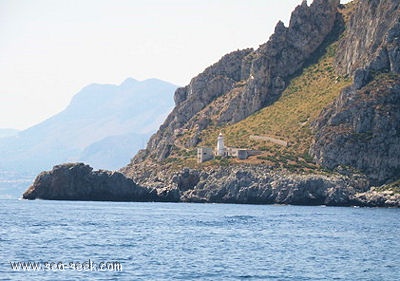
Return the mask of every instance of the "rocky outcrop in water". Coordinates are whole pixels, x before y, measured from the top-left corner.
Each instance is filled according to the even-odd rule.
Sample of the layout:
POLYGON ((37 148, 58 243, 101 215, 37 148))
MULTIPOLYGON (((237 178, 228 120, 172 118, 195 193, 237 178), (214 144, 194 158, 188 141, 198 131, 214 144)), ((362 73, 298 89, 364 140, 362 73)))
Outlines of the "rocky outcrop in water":
POLYGON ((23 195, 23 199, 38 199, 61 200, 90 200, 94 201, 98 200, 105 201, 153 201, 156 197, 149 189, 139 186, 119 172, 113 172, 101 170, 95 171, 89 166, 82 163, 70 163, 61 165, 54 166, 52 170, 47 172, 43 172, 39 174, 32 185, 23 195))
POLYGON ((26 199, 113 201, 136 201, 195 202, 252 204, 284 204, 346 206, 354 205, 363 206, 385 206, 400 207, 400 194, 390 191, 368 190, 368 179, 360 175, 345 176, 341 175, 306 174, 302 175, 294 174, 284 170, 275 171, 264 165, 238 165, 223 167, 216 167, 200 170, 186 168, 176 171, 154 163, 146 172, 139 171, 131 175, 140 185, 134 183, 134 181, 117 172, 103 171, 95 171, 89 166, 82 163, 71 163, 56 166, 50 171, 39 174, 32 185, 22 196, 26 199))
POLYGON ((339 43, 340 51, 337 56, 336 62, 338 70, 349 75, 354 75, 354 84, 342 92, 333 105, 325 109, 314 123, 315 141, 310 150, 318 163, 330 169, 334 169, 340 166, 349 166, 366 174, 373 185, 378 185, 391 182, 400 178, 400 12, 400 3, 396 0, 369 0, 359 2, 353 15, 346 33, 339 43))

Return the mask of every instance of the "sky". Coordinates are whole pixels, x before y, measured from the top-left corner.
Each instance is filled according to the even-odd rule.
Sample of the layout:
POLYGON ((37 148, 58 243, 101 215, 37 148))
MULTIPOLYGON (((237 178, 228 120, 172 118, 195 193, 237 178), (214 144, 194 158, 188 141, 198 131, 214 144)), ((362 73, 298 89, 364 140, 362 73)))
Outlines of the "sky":
POLYGON ((288 25, 291 12, 303 0, 45 0, 0 0, 0 128, 25 129, 42 121, 63 110, 78 91, 90 83, 119 84, 129 77, 140 80, 156 78, 182 86, 187 85, 191 79, 229 52, 250 47, 256 48, 267 41, 277 22, 281 20, 288 25))

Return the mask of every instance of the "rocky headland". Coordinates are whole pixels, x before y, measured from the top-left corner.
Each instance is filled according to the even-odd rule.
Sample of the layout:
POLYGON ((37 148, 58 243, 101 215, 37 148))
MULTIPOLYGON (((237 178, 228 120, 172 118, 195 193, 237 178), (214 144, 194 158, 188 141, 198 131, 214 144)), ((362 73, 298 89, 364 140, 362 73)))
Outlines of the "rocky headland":
POLYGON ((149 189, 139 186, 119 172, 113 172, 102 170, 95 171, 89 166, 82 163, 66 163, 68 164, 57 165, 50 171, 43 172, 39 174, 32 185, 23 195, 24 200, 25 199, 71 200, 118 201, 152 201, 157 198, 149 189))
POLYGON ((173 172, 167 168, 157 165, 150 166, 144 171, 138 171, 131 175, 137 183, 131 179, 118 172, 102 171, 95 171, 89 166, 82 163, 69 163, 55 166, 51 171, 40 173, 33 184, 23 195, 23 199, 72 200, 111 201, 146 201, 169 202, 222 203, 253 204, 283 204, 306 205, 349 206, 385 207, 400 207, 400 194, 390 190, 381 191, 377 188, 370 189, 367 178, 363 175, 355 174, 348 176, 337 174, 297 174, 282 170, 275 170, 263 165, 242 165, 211 167, 200 170, 186 168, 173 172))
MULTIPOLYGON (((288 28, 280 21, 268 42, 256 49, 239 50, 226 55, 219 61, 191 80, 190 84, 175 91, 175 107, 158 131, 150 140, 146 149, 139 152, 128 165, 115 174, 110 172, 94 172, 82 164, 57 166, 50 172, 43 172, 25 194, 24 198, 60 199, 57 194, 80 200, 112 200, 124 198, 134 201, 205 202, 230 203, 320 205, 341 206, 400 207, 400 66, 400 5, 397 0, 382 0, 354 1, 346 5, 340 5, 338 0, 315 0, 309 7, 306 0, 294 10, 288 28), (296 77, 300 77, 307 67, 314 64, 330 50, 336 50, 331 52, 332 64, 325 61, 324 68, 334 73, 333 84, 348 79, 347 87, 336 90, 333 101, 323 105, 316 115, 306 114, 306 118, 298 123, 309 140, 305 141, 297 138, 300 145, 294 142, 290 151, 281 150, 278 160, 267 154, 264 162, 257 158, 247 162, 221 160, 205 165, 196 164, 193 152, 203 142, 211 128, 226 128, 250 117, 256 119, 260 110, 268 109, 278 102, 284 102, 282 95, 296 77), (283 160, 291 162, 292 166, 274 165, 283 160), (290 169, 296 163, 297 169, 290 169)), ((323 89, 314 89, 310 96, 324 95, 323 89)), ((325 79, 323 75, 315 74, 312 79, 325 79)), ((315 68, 314 73, 323 71, 315 68)))

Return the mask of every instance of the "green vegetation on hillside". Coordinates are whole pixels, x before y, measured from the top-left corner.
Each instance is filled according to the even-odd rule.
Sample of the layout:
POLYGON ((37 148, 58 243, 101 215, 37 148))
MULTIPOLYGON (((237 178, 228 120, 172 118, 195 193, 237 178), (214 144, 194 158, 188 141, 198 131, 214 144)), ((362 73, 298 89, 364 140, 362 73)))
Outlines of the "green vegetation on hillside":
MULTIPOLYGON (((198 146, 204 146, 215 147, 217 137, 220 132, 224 133, 226 146, 260 150, 262 154, 243 161, 232 158, 222 164, 241 162, 256 164, 260 163, 277 167, 283 167, 295 170, 305 170, 317 168, 308 153, 313 138, 313 134, 310 127, 312 123, 320 114, 322 110, 334 101, 344 87, 349 86, 352 82, 350 78, 340 76, 335 72, 334 63, 338 42, 336 41, 326 47, 324 54, 314 63, 305 68, 299 75, 291 80, 280 98, 273 104, 257 112, 245 119, 233 125, 211 126, 201 132, 198 137, 201 141, 198 146), (272 138, 285 141, 290 145, 282 146, 269 141, 250 139, 252 135, 272 138)), ((173 152, 168 162, 178 166, 196 166, 196 153, 184 149, 185 143, 189 143, 196 133, 191 129, 177 138, 173 152)), ((346 22, 354 9, 353 5, 347 5, 341 11, 346 22)), ((221 164, 219 159, 201 164, 204 166, 221 164)))
POLYGON ((375 187, 374 190, 378 192, 382 192, 386 191, 399 194, 400 192, 400 180, 398 180, 389 184, 383 185, 379 187, 375 187))
POLYGON ((313 136, 310 125, 325 107, 332 103, 343 88, 351 84, 351 79, 336 75, 333 65, 337 42, 328 47, 324 56, 320 58, 318 62, 308 67, 297 77, 292 80, 277 102, 259 111, 242 121, 233 125, 209 128, 201 133, 202 146, 214 146, 216 137, 220 131, 224 133, 226 145, 236 147, 249 148, 261 150, 264 154, 256 158, 262 162, 289 167, 308 166, 311 162, 308 152, 313 136), (289 142, 289 147, 283 147, 267 141, 256 141, 248 138, 252 135, 267 136, 289 142))

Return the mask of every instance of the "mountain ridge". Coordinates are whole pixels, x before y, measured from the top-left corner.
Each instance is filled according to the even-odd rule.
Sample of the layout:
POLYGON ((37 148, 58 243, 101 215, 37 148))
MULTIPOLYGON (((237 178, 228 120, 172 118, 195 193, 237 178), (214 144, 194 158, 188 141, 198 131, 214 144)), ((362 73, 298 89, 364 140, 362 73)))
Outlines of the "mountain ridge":
MULTIPOLYGON (((144 139, 157 129, 161 121, 172 108, 172 94, 176 86, 165 81, 154 79, 139 81, 132 79, 128 79, 119 85, 93 83, 85 87, 72 98, 70 104, 61 112, 40 123, 20 132, 15 136, 0 139, 0 155, 2 159, 1 169, 29 170, 38 171, 49 168, 57 163, 74 160, 86 160, 80 157, 80 154, 86 147, 107 137, 127 134, 143 135, 138 141, 141 147, 144 139)), ((118 165, 99 167, 113 169, 120 168, 123 163, 118 165)), ((125 161, 129 161, 130 157, 126 151, 125 161)), ((132 142, 132 149, 139 148, 132 142)), ((96 163, 90 163, 97 167, 96 163)))

